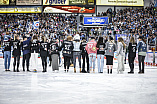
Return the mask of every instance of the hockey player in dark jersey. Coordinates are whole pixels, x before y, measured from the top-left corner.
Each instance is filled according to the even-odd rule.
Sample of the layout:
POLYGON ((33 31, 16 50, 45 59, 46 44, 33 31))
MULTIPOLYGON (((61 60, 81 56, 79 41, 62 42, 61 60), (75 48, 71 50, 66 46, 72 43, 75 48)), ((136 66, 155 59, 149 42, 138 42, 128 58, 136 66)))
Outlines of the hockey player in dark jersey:
POLYGON ((14 38, 13 42, 12 40, 13 48, 13 53, 12 54, 14 58, 13 67, 13 71, 16 72, 16 71, 19 72, 20 56, 21 56, 21 43, 19 39, 19 37, 17 34, 14 38), (15 70, 15 69, 17 63, 17 70, 15 70))
POLYGON ((65 71, 64 69, 65 73, 67 71, 68 72, 69 71, 70 61, 70 60, 72 56, 73 44, 72 40, 72 36, 68 36, 67 39, 68 40, 64 40, 62 45, 60 49, 64 48, 63 49, 63 53, 64 61, 64 67, 65 71))

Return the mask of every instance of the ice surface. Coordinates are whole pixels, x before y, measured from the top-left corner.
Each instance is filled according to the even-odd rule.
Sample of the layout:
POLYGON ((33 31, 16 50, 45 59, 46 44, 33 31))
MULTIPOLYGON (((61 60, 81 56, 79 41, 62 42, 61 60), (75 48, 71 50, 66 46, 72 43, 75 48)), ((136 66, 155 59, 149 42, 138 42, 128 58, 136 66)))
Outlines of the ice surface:
MULTIPOLYGON (((83 73, 79 73, 79 69, 77 66, 77 73, 73 73, 73 67, 70 67, 69 73, 64 73, 63 65, 58 72, 53 72, 50 66, 47 73, 42 73, 41 61, 39 58, 38 67, 38 73, 28 72, 22 72, 21 63, 20 66, 20 73, 12 72, 5 72, 4 70, 3 59, 0 59, 0 104, 157 104, 157 67, 153 67, 147 66, 146 69, 145 74, 141 75, 137 74, 138 70, 138 66, 135 66, 135 75, 130 75, 126 73, 130 70, 127 63, 125 66, 125 70, 124 74, 117 74, 117 61, 114 61, 113 75, 107 75, 106 65, 104 63, 104 74, 98 74, 97 72, 98 70, 96 66, 96 73, 89 73, 91 74, 83 73)), ((12 69, 12 61, 11 63, 11 71, 12 69)))

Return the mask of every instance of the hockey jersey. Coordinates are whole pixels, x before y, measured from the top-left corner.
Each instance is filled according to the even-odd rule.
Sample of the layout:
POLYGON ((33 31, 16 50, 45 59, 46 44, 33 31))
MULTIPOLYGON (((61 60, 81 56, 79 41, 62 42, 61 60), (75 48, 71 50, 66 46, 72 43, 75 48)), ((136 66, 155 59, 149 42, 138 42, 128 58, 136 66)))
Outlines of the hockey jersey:
POLYGON ((12 54, 16 56, 17 55, 21 55, 21 44, 19 40, 14 40, 16 41, 12 41, 13 49, 13 53, 12 54))
POLYGON ((49 47, 48 49, 48 43, 46 42, 41 41, 40 44, 40 56, 48 56, 48 51, 49 47))
POLYGON ((137 44, 137 43, 132 44, 134 43, 129 43, 128 50, 128 54, 129 52, 128 57, 136 57, 137 44))
POLYGON ((4 51, 11 51, 12 42, 10 41, 4 41, 3 46, 4 51))
POLYGON ((105 49, 104 51, 105 47, 105 43, 100 43, 97 48, 98 48, 97 53, 97 54, 101 54, 104 55, 105 53, 105 49))
POLYGON ((63 56, 73 57, 72 56, 72 51, 74 47, 73 48, 73 43, 74 42, 65 40, 64 42, 63 40, 63 43, 61 47, 61 50, 63 47, 63 56))
POLYGON ((87 44, 87 43, 88 42, 85 41, 81 42, 80 46, 81 54, 86 54, 87 52, 85 48, 87 44))
POLYGON ((97 50, 96 45, 97 45, 96 41, 92 40, 89 42, 88 42, 85 48, 86 49, 88 54, 93 53, 97 53, 97 50))
POLYGON ((29 37, 29 39, 25 41, 23 41, 22 45, 23 55, 30 53, 30 49, 31 43, 30 44, 31 37, 29 37))
POLYGON ((31 44, 31 53, 35 53, 33 52, 38 53, 39 53, 39 41, 37 41, 36 39, 32 41, 31 44))
POLYGON ((57 43, 55 42, 57 41, 51 41, 49 45, 50 50, 50 54, 59 54, 59 47, 57 43))

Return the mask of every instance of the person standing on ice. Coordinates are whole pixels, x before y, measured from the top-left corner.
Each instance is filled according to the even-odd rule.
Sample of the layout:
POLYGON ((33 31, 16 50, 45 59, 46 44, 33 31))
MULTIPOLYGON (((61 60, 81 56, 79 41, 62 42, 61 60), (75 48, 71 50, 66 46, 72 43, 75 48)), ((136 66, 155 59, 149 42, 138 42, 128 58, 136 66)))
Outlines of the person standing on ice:
POLYGON ((85 48, 87 44, 87 42, 85 38, 83 36, 82 41, 80 46, 81 52, 81 53, 83 60, 82 69, 82 73, 87 73, 85 72, 89 73, 89 59, 88 54, 85 48), (85 60, 86 58, 87 67, 87 71, 85 71, 85 60))
POLYGON ((98 73, 103 73, 104 62, 104 58, 105 50, 104 52, 105 44, 103 41, 103 37, 99 37, 99 39, 97 43, 97 49, 98 47, 97 54, 97 63, 98 69, 98 73), (100 66, 100 64, 101 64, 101 65, 100 66))
POLYGON ((147 50, 147 45, 143 37, 144 36, 139 36, 139 42, 137 46, 138 51, 138 55, 139 67, 139 72, 137 73, 141 74, 144 74, 144 62, 147 50), (142 64, 142 70, 141 67, 141 62, 142 64))
POLYGON ((105 50, 106 52, 105 51, 106 61, 107 69, 108 75, 109 73, 112 74, 113 60, 114 52, 116 51, 116 47, 113 39, 110 35, 109 39, 110 40, 106 42, 105 50), (110 67, 110 71, 109 69, 110 67))
POLYGON ((119 37, 118 39, 118 43, 117 47, 118 45, 117 49, 117 53, 116 57, 117 55, 118 65, 118 69, 117 67, 118 74, 123 74, 124 70, 125 70, 124 65, 125 51, 125 46, 126 48, 124 41, 122 37, 119 37))
POLYGON ((13 53, 12 53, 14 58, 13 67, 13 71, 15 72, 19 72, 20 56, 21 56, 21 43, 19 39, 19 37, 17 34, 14 38, 13 42, 12 40, 13 48, 13 53), (15 70, 16 64, 17 62, 17 70, 15 70))
POLYGON ((95 40, 95 37, 92 36, 91 39, 87 44, 85 48, 88 54, 89 58, 89 64, 90 72, 92 72, 92 67, 93 69, 93 74, 95 71, 95 62, 96 58, 97 50, 96 46, 97 44, 95 40), (93 68, 92 66, 93 63, 93 68))
POLYGON ((80 35, 77 33, 74 37, 73 46, 74 44, 73 53, 73 59, 74 69, 74 73, 76 73, 76 58, 78 57, 79 64, 80 72, 81 74, 81 58, 80 45, 80 35))
POLYGON ((38 61, 39 45, 38 37, 35 35, 34 35, 32 40, 31 43, 31 58, 32 68, 34 71, 35 73, 37 71, 38 61))
POLYGON ((30 51, 31 43, 30 42, 32 37, 32 34, 31 35, 30 33, 31 37, 28 38, 28 40, 26 36, 23 37, 22 44, 23 57, 23 61, 22 65, 23 67, 23 71, 25 71, 25 62, 26 60, 27 71, 30 72, 29 67, 30 55, 30 51))
POLYGON ((63 47, 63 51, 64 63, 64 67, 65 71, 64 69, 65 73, 67 71, 68 72, 69 71, 70 61, 70 60, 72 56, 73 44, 72 40, 72 36, 68 36, 67 39, 68 40, 64 40, 62 45, 61 46, 60 51, 63 47))
POLYGON ((135 40, 133 36, 131 36, 130 41, 128 48, 128 59, 130 70, 131 71, 127 73, 129 74, 133 74, 134 72, 134 61, 136 56, 137 44, 136 42, 135 44, 135 40))
POLYGON ((40 43, 40 54, 42 62, 43 71, 41 72, 47 72, 47 63, 48 49, 48 42, 46 41, 46 37, 44 37, 46 36, 42 37, 42 41, 40 43))
POLYGON ((10 38, 9 33, 8 31, 4 37, 4 40, 3 47, 2 51, 4 55, 3 54, 4 58, 4 61, 5 71, 10 71, 9 68, 10 68, 11 54, 11 50, 12 42, 10 40, 11 36, 10 38))
POLYGON ((50 52, 49 53, 51 54, 52 64, 52 69, 53 71, 58 70, 59 72, 59 59, 58 61, 59 55, 59 47, 56 40, 52 40, 49 45, 50 52))

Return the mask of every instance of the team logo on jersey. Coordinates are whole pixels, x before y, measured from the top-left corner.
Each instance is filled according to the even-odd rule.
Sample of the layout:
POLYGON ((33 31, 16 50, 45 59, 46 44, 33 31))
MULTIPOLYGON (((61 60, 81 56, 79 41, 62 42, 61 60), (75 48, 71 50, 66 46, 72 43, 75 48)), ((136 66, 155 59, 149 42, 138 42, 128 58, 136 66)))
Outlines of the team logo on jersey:
POLYGON ((97 50, 96 49, 96 47, 93 47, 93 51, 97 50))

